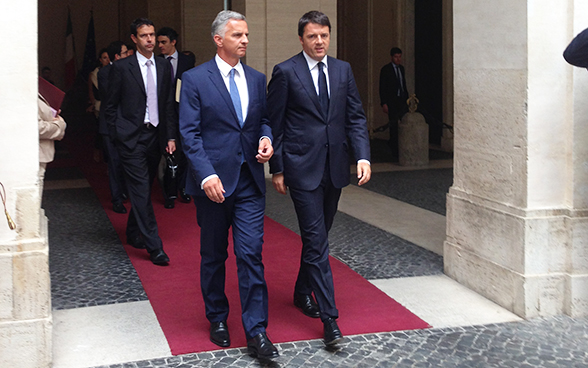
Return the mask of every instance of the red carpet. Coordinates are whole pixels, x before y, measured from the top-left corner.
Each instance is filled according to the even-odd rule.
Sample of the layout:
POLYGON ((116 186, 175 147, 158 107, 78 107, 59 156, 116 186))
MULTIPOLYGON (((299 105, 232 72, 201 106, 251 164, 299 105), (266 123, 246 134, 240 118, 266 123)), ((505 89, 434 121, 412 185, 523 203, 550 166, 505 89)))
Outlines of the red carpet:
MULTIPOLYGON (((92 162, 86 147, 69 147, 86 152, 82 170, 95 191, 123 244, 139 276, 174 355, 220 349, 208 340, 209 323, 206 319, 199 284, 199 229, 196 223, 196 211, 193 203, 187 204, 176 201, 176 209, 164 209, 160 188, 155 184, 153 192, 153 203, 164 248, 171 260, 170 265, 166 267, 155 266, 151 263, 145 250, 137 250, 125 244, 125 230, 127 215, 114 213, 111 206, 105 165, 92 162)), ((301 243, 298 235, 274 221, 266 217, 263 255, 266 279, 269 291, 269 318, 268 335, 274 343, 322 338, 322 324, 319 319, 312 319, 303 315, 292 303, 293 290, 299 264, 301 243)), ((338 323, 344 335, 349 335, 426 328, 430 326, 382 292, 341 262, 331 257, 336 293, 336 300, 340 315, 338 323)), ((227 263, 227 279, 226 292, 231 308, 228 324, 231 332, 232 347, 244 347, 246 343, 241 323, 235 259, 231 249, 227 263)), ((126 202, 127 209, 131 206, 126 202)))

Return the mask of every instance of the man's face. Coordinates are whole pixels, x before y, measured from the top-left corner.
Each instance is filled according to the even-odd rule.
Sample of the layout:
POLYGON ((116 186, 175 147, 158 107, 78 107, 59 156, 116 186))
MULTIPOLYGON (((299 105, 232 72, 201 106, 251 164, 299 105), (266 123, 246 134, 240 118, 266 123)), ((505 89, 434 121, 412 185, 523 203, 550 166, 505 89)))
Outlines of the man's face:
POLYGON ((329 27, 314 23, 308 23, 304 29, 303 37, 299 37, 304 51, 313 59, 320 62, 327 54, 330 42, 330 36, 329 27))
POLYGON ((248 43, 249 43, 248 36, 248 27, 246 21, 242 20, 230 20, 227 24, 225 30, 225 34, 222 38, 218 35, 215 35, 214 39, 217 46, 217 51, 223 60, 227 61, 235 61, 245 56, 248 43))
POLYGON ((170 37, 161 35, 157 37, 157 43, 160 50, 161 54, 168 56, 173 54, 176 50, 175 48, 176 40, 172 41, 171 42, 169 38, 170 37))
POLYGON ((101 66, 105 66, 109 64, 110 62, 110 60, 107 52, 103 52, 100 56, 99 61, 101 65, 101 66))
POLYGON ((116 54, 115 56, 115 60, 117 60, 125 58, 128 56, 128 51, 127 46, 123 44, 121 47, 121 51, 120 54, 116 54))
POLYGON ((137 30, 137 35, 131 35, 132 40, 136 44, 138 52, 140 52, 144 57, 150 58, 153 52, 155 45, 155 28, 151 25, 141 25, 137 30))
POLYGON ((401 63, 402 54, 395 54, 391 56, 392 63, 396 65, 400 65, 401 63))

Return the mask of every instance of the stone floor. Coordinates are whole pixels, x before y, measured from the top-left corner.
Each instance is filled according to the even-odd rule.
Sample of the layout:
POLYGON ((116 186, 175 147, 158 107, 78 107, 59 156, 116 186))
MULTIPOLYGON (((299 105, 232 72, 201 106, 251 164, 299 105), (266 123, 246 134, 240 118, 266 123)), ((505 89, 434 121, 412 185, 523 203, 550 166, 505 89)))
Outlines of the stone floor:
MULTIPOLYGON (((347 336, 337 349, 327 349, 321 340, 302 341, 278 344, 280 357, 267 364, 248 357, 244 348, 238 348, 172 357, 162 335, 140 282, 118 238, 92 190, 84 182, 78 171, 48 170, 43 206, 49 219, 50 241, 50 264, 54 318, 54 367, 260 367, 588 367, 588 318, 558 317, 525 321, 456 283, 443 275, 443 261, 438 248, 425 246, 425 242, 400 230, 408 220, 418 235, 420 229, 441 229, 431 237, 438 244, 443 235, 444 200, 452 179, 451 159, 444 164, 437 163, 421 170, 409 170, 389 164, 379 171, 375 165, 372 181, 363 188, 351 187, 342 196, 340 208, 330 235, 331 254, 342 261, 434 327, 424 330, 347 336), (376 214, 364 210, 352 211, 351 191, 369 208, 385 208, 376 214), (403 204, 402 219, 385 209, 387 204, 403 204), (138 330, 127 328, 126 322, 138 330), (138 315, 145 320, 137 323, 138 315), (402 227, 395 222, 403 220, 402 227)), ((299 230, 289 197, 280 195, 268 186, 266 215, 294 231, 299 230)))

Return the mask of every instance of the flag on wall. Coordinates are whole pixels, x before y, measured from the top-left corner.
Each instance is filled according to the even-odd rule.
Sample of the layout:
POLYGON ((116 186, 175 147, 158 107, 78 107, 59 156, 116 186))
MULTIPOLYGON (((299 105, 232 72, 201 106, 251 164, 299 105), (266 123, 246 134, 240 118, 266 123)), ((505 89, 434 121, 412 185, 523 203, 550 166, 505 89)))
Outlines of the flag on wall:
POLYGON ((93 11, 91 11, 91 15, 90 20, 88 26, 83 63, 81 73, 83 80, 87 80, 88 76, 96 66, 96 62, 97 58, 96 51, 95 32, 93 16, 93 11))
POLYGON ((72 87, 74 83, 76 76, 76 69, 75 50, 71 19, 70 10, 68 6, 68 14, 66 30, 65 47, 65 88, 68 89, 72 87))

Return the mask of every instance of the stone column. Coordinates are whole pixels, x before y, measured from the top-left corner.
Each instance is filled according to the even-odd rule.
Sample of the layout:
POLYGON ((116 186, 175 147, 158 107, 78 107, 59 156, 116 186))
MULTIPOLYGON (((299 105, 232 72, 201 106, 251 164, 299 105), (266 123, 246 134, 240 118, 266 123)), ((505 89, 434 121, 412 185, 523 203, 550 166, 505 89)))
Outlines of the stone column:
POLYGON ((37 2, 30 0, 4 3, 0 16, 0 27, 4 36, 18 41, 19 61, 5 64, 0 70, 0 84, 6 93, 0 93, 0 112, 3 117, 2 136, 0 140, 0 180, 6 189, 6 207, 17 226, 16 230, 9 230, 3 207, 0 216, 0 367, 51 367, 51 312, 46 219, 41 210, 37 176, 39 165, 37 111, 37 75, 37 2))
MULTIPOLYGON (((569 101, 570 97, 584 104, 587 94, 579 96, 572 81, 571 69, 560 56, 572 35, 573 8, 570 1, 516 1, 500 0, 474 3, 466 0, 453 0, 455 120, 454 183, 448 195, 447 207, 447 237, 444 247, 445 272, 454 279, 519 315, 525 318, 565 313, 579 315, 588 313, 587 291, 588 265, 587 231, 588 177, 585 166, 588 155, 586 133, 588 114, 569 101)), ((581 1, 575 0, 577 13, 581 1)))

